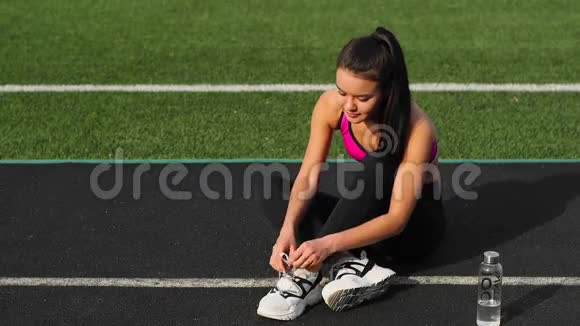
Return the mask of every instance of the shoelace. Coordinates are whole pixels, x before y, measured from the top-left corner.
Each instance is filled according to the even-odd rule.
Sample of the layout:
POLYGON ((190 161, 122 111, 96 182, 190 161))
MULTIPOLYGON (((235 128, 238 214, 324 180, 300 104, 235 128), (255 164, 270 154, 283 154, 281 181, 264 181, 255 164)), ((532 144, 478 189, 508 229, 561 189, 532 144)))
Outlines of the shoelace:
POLYGON ((360 276, 362 272, 366 265, 360 261, 367 258, 366 251, 363 250, 360 255, 360 259, 354 256, 350 256, 350 257, 339 260, 331 269, 330 274, 332 280, 339 276, 339 272, 344 269, 348 269, 350 272, 345 271, 343 273, 356 275, 360 276))
POLYGON ((295 267, 291 266, 289 263, 289 258, 288 254, 284 253, 281 253, 280 256, 282 260, 287 266, 291 267, 290 272, 282 271, 284 272, 279 272, 279 277, 293 277, 294 271, 295 271, 295 267))
MULTIPOLYGON (((282 285, 286 285, 288 288, 292 286, 291 284, 295 284, 294 277, 295 268, 290 266, 289 261, 289 256, 285 253, 281 253, 280 256, 283 261, 287 266, 291 267, 289 272, 285 271, 281 272, 278 273, 279 279, 283 279, 287 282, 282 281, 282 285)), ((273 290, 283 293, 287 292, 288 289, 283 289, 285 288, 280 289, 277 284, 281 282, 279 280, 275 287, 274 286, 273 290)))
POLYGON ((285 253, 281 253, 280 257, 289 268, 289 271, 279 272, 279 279, 276 285, 271 291, 274 292, 278 292, 285 297, 292 296, 303 299, 306 294, 315 286, 317 281, 319 282, 322 274, 309 272, 304 269, 297 269, 289 264, 289 256, 285 253))

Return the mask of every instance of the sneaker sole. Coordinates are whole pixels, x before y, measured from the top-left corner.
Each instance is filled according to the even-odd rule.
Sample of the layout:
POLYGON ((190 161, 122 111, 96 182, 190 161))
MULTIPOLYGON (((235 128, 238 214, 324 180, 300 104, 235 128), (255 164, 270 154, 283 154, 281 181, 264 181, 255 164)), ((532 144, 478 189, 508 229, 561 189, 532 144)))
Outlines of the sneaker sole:
POLYGON ((390 279, 396 275, 394 274, 385 279, 370 286, 338 290, 329 297, 327 302, 325 301, 332 310, 339 312, 347 310, 360 304, 384 294, 388 289, 390 285, 390 279))
MULTIPOLYGON (((280 315, 270 314, 264 311, 257 310, 257 314, 263 317, 279 320, 293 320, 297 318, 303 314, 307 307, 317 305, 322 299, 321 288, 316 290, 318 291, 309 293, 305 299, 297 305, 296 310, 292 312, 280 315)), ((320 287, 320 285, 317 286, 320 287)))

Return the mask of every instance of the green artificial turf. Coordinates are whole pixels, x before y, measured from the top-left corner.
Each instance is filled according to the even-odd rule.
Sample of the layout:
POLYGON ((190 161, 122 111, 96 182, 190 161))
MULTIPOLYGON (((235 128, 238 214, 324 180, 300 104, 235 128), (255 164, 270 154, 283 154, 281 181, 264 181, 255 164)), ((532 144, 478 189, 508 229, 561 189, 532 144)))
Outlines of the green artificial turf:
MULTIPOLYGON (((114 157, 116 149, 122 149, 125 159, 214 159, 269 158, 302 159, 308 139, 311 109, 317 99, 318 93, 162 93, 148 94, 94 93, 41 93, 37 94, 0 94, 0 135, 0 159, 109 159, 114 157)), ((434 121, 437 128, 441 159, 495 159, 580 158, 580 117, 577 106, 580 94, 574 93, 557 94, 509 93, 419 93, 414 96, 434 121)), ((329 159, 347 157, 340 137, 340 133, 336 131, 329 159)))
POLYGON ((194 1, 183 0, 167 1, 86 0, 72 1, 57 0, 39 1, 5 0, 0 3, 0 84, 84 84, 251 83, 325 83, 333 81, 335 58, 341 47, 352 37, 369 33, 378 25, 385 25, 396 33, 404 48, 412 82, 577 82, 580 74, 580 1, 485 1, 481 0, 441 1, 385 1, 381 0, 341 1, 194 1))

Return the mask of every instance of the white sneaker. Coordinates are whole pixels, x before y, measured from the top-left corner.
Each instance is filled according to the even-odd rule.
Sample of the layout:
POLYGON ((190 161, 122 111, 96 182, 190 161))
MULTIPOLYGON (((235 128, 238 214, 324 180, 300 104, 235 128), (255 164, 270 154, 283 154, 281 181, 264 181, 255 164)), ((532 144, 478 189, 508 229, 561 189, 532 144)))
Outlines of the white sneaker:
MULTIPOLYGON (((318 272, 313 272, 303 269, 297 269, 289 272, 281 273, 278 281, 268 294, 261 299, 256 313, 264 317, 281 320, 292 320, 298 317, 303 313, 307 306, 311 306, 319 303, 322 299, 321 293, 323 288, 320 283, 322 279, 322 273, 318 272)), ((287 261, 287 255, 282 257, 287 261)))
POLYGON ((363 251, 360 259, 354 257, 340 259, 331 269, 330 282, 323 288, 322 293, 323 298, 326 303, 332 310, 341 311, 349 309, 365 301, 377 297, 386 292, 390 284, 389 280, 397 274, 393 270, 379 266, 366 258, 366 253, 363 251))

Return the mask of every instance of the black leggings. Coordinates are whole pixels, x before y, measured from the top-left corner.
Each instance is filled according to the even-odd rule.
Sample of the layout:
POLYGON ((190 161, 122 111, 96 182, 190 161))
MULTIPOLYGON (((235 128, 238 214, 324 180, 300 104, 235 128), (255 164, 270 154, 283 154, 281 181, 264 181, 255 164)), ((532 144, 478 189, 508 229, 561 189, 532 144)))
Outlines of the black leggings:
MULTIPOLYGON (((397 165, 392 160, 379 158, 369 155, 362 162, 363 171, 350 171, 345 173, 343 189, 354 190, 359 182, 363 182, 362 193, 357 196, 335 196, 322 192, 316 192, 297 230, 298 243, 349 229, 388 212, 395 174, 397 165), (382 195, 377 196, 377 187, 383 188, 382 195)), ((436 248, 443 236, 445 221, 442 203, 433 183, 424 184, 422 193, 410 218, 403 232, 398 235, 364 247, 350 250, 352 254, 357 255, 364 249, 369 258, 380 264, 390 264, 400 261, 416 260, 430 253, 436 248)), ((283 223, 289 201, 282 195, 285 191, 287 196, 290 192, 284 185, 292 187, 294 180, 285 180, 273 174, 272 179, 271 195, 270 199, 264 199, 263 183, 252 184, 252 189, 258 192, 263 213, 277 236, 283 223)))

